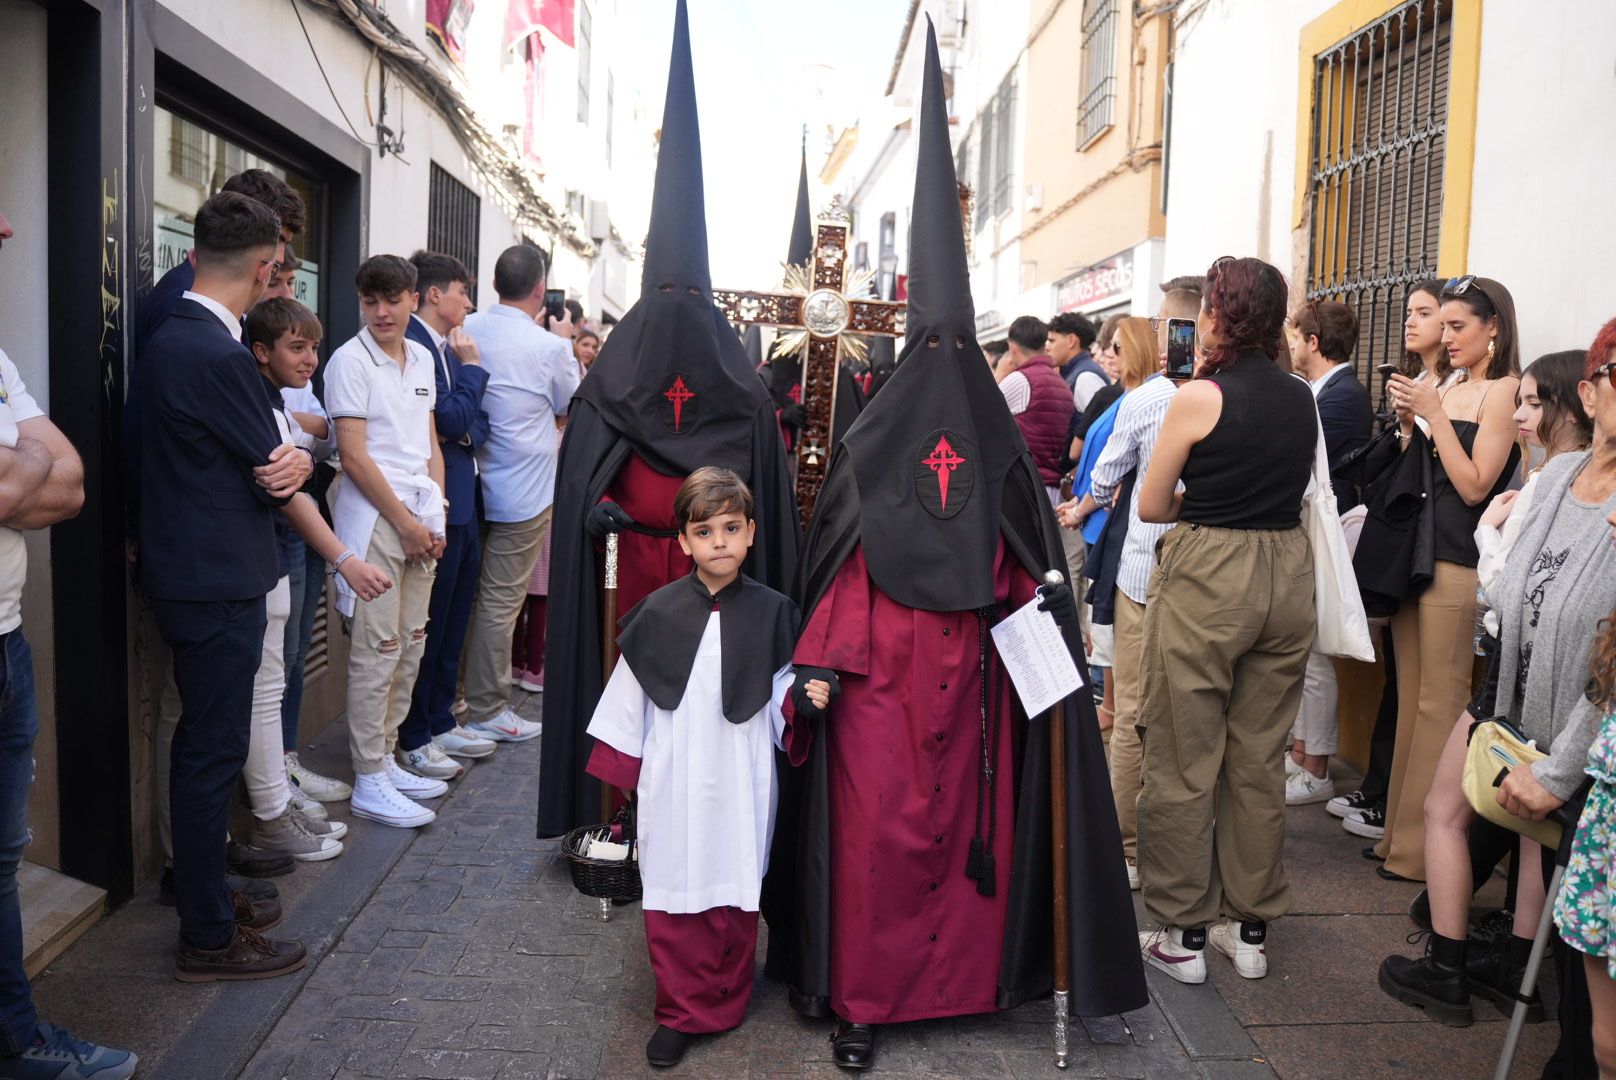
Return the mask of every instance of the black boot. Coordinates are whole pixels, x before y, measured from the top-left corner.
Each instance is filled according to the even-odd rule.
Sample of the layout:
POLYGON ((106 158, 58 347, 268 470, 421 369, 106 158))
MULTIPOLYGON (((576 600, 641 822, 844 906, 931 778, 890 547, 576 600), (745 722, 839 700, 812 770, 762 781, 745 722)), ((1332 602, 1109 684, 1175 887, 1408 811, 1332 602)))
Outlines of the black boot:
POLYGON ((679 1064, 687 1050, 691 1037, 668 1027, 659 1025, 656 1031, 647 1043, 646 1050, 647 1059, 652 1066, 669 1067, 679 1064))
POLYGON ((875 1038, 873 1025, 854 1024, 839 1020, 832 1035, 834 1062, 842 1068, 860 1070, 872 1067, 875 1057, 875 1038))
MULTIPOLYGON (((1497 937, 1483 947, 1472 940, 1467 958, 1466 969, 1472 992, 1492 1000, 1503 1015, 1511 1015, 1516 1003, 1533 943, 1529 940, 1512 935, 1497 937)), ((1544 1005, 1534 986, 1527 1000, 1526 1023, 1541 1023, 1545 1018, 1544 1005)))
POLYGON ((1379 971, 1379 982, 1382 989, 1396 1000, 1422 1009, 1433 1019, 1448 1027, 1468 1027, 1473 1021, 1469 982, 1466 970, 1467 941, 1451 939, 1434 933, 1429 938, 1426 957, 1416 960, 1401 956, 1392 956, 1383 961, 1379 971))

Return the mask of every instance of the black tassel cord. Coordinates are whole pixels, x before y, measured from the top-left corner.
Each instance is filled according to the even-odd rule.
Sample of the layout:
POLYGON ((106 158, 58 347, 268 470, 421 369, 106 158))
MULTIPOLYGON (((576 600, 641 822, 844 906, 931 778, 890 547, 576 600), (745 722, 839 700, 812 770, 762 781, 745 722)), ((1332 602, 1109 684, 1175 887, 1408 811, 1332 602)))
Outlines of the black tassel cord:
POLYGON ((976 611, 979 631, 979 668, 980 766, 977 781, 977 799, 974 834, 970 844, 965 873, 968 878, 976 881, 978 894, 990 897, 996 894, 996 867, 992 851, 997 828, 996 775, 994 764, 997 759, 1001 726, 1002 669, 993 666, 990 695, 989 660, 989 620, 996 608, 988 607, 976 611), (984 806, 988 820, 988 831, 983 835, 984 806))

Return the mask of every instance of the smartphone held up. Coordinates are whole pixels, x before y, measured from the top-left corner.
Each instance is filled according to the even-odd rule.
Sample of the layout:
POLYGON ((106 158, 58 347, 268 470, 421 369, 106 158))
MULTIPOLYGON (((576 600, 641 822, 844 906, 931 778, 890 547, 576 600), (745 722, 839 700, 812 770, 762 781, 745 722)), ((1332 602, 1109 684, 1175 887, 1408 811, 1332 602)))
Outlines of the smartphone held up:
POLYGON ((1168 320, 1166 378, 1176 381, 1187 381, 1193 377, 1195 368, 1196 325, 1194 319, 1174 319, 1168 320))

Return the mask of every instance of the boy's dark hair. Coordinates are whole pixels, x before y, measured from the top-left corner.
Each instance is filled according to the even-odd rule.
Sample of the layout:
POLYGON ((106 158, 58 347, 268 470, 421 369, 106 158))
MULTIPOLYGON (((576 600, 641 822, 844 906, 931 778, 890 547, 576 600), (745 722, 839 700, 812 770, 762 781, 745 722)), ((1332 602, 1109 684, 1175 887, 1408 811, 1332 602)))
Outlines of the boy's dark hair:
POLYGON ((284 254, 279 266, 277 273, 290 272, 295 272, 301 268, 303 264, 296 256, 292 244, 287 244, 284 249, 284 254))
POLYGON ((244 274, 248 269, 246 263, 253 254, 266 248, 273 249, 280 243, 278 219, 268 207, 244 195, 231 192, 220 192, 209 198, 197 212, 194 227, 194 248, 198 267, 202 269, 220 268, 244 274))
POLYGON ((710 466, 700 468, 691 473, 679 488, 674 501, 674 513, 677 526, 681 533, 691 521, 704 521, 722 513, 741 513, 747 521, 753 520, 755 507, 753 494, 743 480, 733 470, 710 466))
POLYGON ((571 320, 574 326, 581 327, 584 321, 584 310, 580 302, 574 299, 568 299, 564 301, 564 306, 571 316, 571 320))
POLYGON ((447 290, 451 284, 458 281, 469 289, 472 284, 469 272, 462 261, 451 255, 422 249, 415 252, 409 260, 417 272, 415 290, 424 295, 432 287, 447 290))
POLYGON ((301 302, 288 298, 273 298, 259 303, 250 310, 245 321, 246 340, 249 348, 260 343, 272 349, 284 333, 294 331, 313 341, 318 341, 323 335, 323 327, 315 313, 301 302))
POLYGON ((983 344, 981 347, 985 355, 991 360, 996 360, 1004 356, 1008 349, 1008 342, 1002 339, 983 344))
POLYGON ((1047 344, 1048 328, 1043 321, 1034 316, 1020 316, 1010 324, 1007 334, 1009 340, 1029 352, 1037 354, 1043 352, 1047 344))
POLYGON ((221 190, 246 196, 268 207, 278 217, 279 225, 295 236, 303 232, 306 222, 306 208, 300 195, 283 180, 263 169, 253 168, 234 175, 225 182, 221 190))
POLYGON ((1344 363, 1350 361, 1359 338, 1359 323, 1354 311, 1343 303, 1329 301, 1312 301, 1302 305, 1293 315, 1292 324, 1305 340, 1317 336, 1320 354, 1333 363, 1344 363))
POLYGON ((547 275, 549 261, 542 250, 530 244, 522 243, 506 248, 496 259, 493 280, 496 293, 502 299, 520 300, 529 297, 547 275))
POLYGON ((416 268, 411 262, 397 255, 384 254, 369 257, 359 267, 355 276, 356 288, 361 297, 372 296, 388 300, 402 293, 414 293, 417 281, 416 268))
POLYGON ((1073 312, 1063 312, 1054 316, 1047 325, 1050 334, 1074 334, 1078 337, 1081 349, 1087 351, 1092 347, 1098 336, 1098 331, 1093 322, 1081 314, 1073 312))

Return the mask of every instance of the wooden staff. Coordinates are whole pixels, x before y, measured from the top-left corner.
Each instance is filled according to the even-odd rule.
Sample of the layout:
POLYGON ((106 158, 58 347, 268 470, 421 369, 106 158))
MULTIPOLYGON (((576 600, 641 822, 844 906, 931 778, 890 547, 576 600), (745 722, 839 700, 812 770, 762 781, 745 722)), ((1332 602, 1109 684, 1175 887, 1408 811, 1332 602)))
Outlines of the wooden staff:
MULTIPOLYGON (((1050 711, 1050 734, 1051 806, 1053 833, 1054 982, 1054 1035, 1056 1068, 1065 1069, 1069 1066, 1068 1016, 1070 981, 1069 931, 1067 787, 1066 782, 1066 747, 1064 725, 1064 700, 1055 702, 1050 711)), ((1043 578, 1046 584, 1056 588, 1064 584, 1063 574, 1051 569, 1043 578)))

